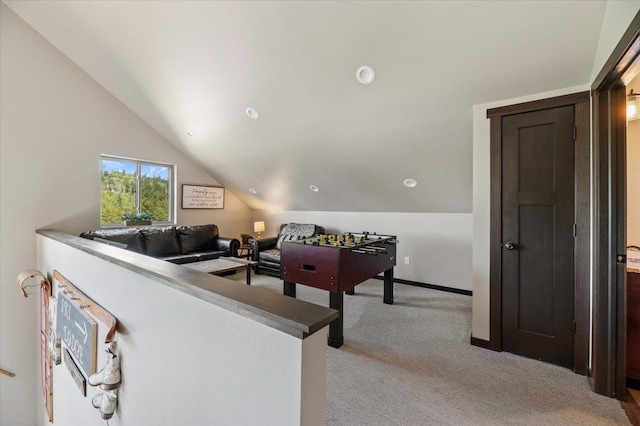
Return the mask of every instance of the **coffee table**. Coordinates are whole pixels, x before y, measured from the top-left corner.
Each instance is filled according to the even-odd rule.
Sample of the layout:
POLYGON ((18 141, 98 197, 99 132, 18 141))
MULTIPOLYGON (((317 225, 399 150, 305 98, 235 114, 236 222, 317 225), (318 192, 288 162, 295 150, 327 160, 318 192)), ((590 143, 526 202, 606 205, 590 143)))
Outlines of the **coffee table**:
POLYGON ((246 284, 251 285, 251 272, 252 266, 257 265, 258 262, 234 257, 220 257, 220 258, 183 264, 183 265, 192 269, 211 274, 220 274, 226 272, 239 270, 246 267, 246 284))

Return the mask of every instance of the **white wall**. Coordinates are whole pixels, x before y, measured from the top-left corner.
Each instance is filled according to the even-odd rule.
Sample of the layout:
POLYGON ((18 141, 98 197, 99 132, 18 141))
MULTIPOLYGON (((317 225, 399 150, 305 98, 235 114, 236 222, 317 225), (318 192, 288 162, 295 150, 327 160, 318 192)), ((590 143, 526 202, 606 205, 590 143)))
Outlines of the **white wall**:
POLYGON ((473 138, 473 243, 472 268, 473 272, 472 335, 477 338, 489 341, 490 335, 490 283, 489 278, 490 222, 490 121, 486 115, 488 109, 589 90, 588 86, 584 85, 489 103, 473 106, 474 121, 473 138))
MULTIPOLYGON (((45 40, 2 3, 0 7, 0 197, 0 367, 16 374, 12 379, 0 375, 0 425, 32 425, 36 423, 36 415, 33 409, 38 392, 35 308, 33 298, 24 299, 18 291, 15 283, 17 272, 35 267, 35 229, 49 227, 76 234, 82 231, 99 227, 100 179, 100 154, 109 154, 177 164, 178 189, 182 183, 217 184, 215 180, 177 150, 45 40)), ((177 221, 181 224, 216 223, 224 236, 238 236, 250 225, 250 210, 231 193, 227 191, 224 210, 177 210, 177 221)))
POLYGON ((614 49, 631 22, 640 9, 640 1, 636 0, 609 0, 607 2, 594 62, 590 81, 593 82, 602 69, 614 49))
MULTIPOLYGON (((295 337, 221 307, 212 304, 114 264, 43 236, 37 236, 38 256, 38 269, 50 276, 57 270, 76 287, 117 318, 120 325, 116 340, 122 375, 117 412, 109 422, 110 426, 125 425, 151 425, 158 426, 219 424, 224 425, 324 425, 326 412, 326 351, 327 327, 305 339, 295 337)), ((64 363, 53 367, 53 408, 55 424, 67 426, 105 425, 90 400, 99 390, 87 384, 87 397, 83 397, 64 363)), ((106 363, 104 340, 108 328, 96 319, 98 326, 98 357, 96 370, 100 370, 106 363)), ((48 424, 44 417, 39 424, 48 424)))
POLYGON ((291 211, 270 212, 264 211, 253 211, 253 221, 265 221, 266 231, 263 236, 277 236, 280 224, 289 222, 312 223, 325 227, 326 231, 336 233, 365 231, 396 235, 400 242, 397 248, 397 265, 394 269, 394 277, 402 279, 466 290, 471 290, 471 229, 472 214, 441 213, 437 214, 419 213, 325 212, 291 211), (411 264, 406 266, 404 262, 406 256, 411 257, 411 264))

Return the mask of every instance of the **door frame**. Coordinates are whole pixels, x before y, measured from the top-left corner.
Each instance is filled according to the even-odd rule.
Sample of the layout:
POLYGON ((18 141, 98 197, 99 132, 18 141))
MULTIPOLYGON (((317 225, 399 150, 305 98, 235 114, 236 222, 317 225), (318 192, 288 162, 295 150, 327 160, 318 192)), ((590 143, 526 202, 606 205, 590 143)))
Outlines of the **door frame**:
POLYGON ((617 264, 617 254, 626 254, 626 174, 626 115, 625 111, 626 90, 621 78, 635 60, 640 60, 640 12, 638 12, 625 32, 591 86, 593 101, 593 115, 594 189, 594 212, 593 315, 593 337, 591 386, 595 392, 620 399, 624 399, 626 383, 626 274, 620 272, 625 266, 617 264))
POLYGON ((590 191, 590 152, 589 148, 590 138, 589 124, 590 96, 589 92, 578 93, 506 106, 487 110, 487 116, 490 120, 490 276, 490 339, 486 347, 498 351, 502 351, 502 170, 502 117, 509 115, 573 105, 576 133, 574 154, 575 170, 575 219, 578 237, 574 241, 574 318, 576 322, 576 332, 574 340, 574 371, 586 375, 588 362, 589 334, 589 254, 590 241, 589 237, 590 191))

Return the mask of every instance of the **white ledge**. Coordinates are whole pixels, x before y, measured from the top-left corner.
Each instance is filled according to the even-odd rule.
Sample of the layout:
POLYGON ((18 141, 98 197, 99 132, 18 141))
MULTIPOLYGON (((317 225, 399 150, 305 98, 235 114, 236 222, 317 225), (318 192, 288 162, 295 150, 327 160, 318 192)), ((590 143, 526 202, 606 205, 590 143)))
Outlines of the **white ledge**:
POLYGON ((264 289, 242 284, 225 278, 193 270, 180 265, 123 249, 121 249, 59 231, 45 229, 36 231, 38 234, 125 268, 167 286, 271 327, 293 336, 303 339, 321 329, 339 316, 338 311, 275 293, 264 289))

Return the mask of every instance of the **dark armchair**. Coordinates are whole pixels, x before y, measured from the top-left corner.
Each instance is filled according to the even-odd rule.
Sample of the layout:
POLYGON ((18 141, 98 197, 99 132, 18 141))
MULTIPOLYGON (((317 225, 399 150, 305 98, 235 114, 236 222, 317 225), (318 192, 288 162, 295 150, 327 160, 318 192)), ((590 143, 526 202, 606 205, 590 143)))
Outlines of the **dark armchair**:
POLYGON ((307 238, 326 233, 324 228, 320 226, 312 224, 304 224, 290 223, 281 225, 278 237, 270 237, 251 240, 251 244, 253 256, 253 260, 258 262, 256 269, 256 274, 265 274, 274 276, 280 278, 280 250, 282 242, 307 238))

